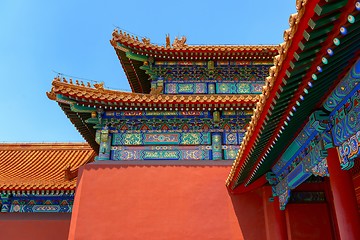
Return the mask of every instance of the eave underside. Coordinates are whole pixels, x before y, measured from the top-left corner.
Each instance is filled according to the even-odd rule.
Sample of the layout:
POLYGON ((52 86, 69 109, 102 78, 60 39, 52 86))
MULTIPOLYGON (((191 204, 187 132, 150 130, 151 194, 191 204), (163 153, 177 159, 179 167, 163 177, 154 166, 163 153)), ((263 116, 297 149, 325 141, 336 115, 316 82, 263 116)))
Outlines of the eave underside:
POLYGON ((85 122, 85 120, 91 118, 91 114, 89 113, 81 113, 73 112, 70 107, 69 105, 62 103, 58 103, 61 108, 72 123, 78 131, 95 152, 98 153, 99 149, 99 145, 96 143, 95 138, 96 130, 90 126, 85 122))
POLYGON ((127 77, 128 80, 131 88, 133 92, 138 93, 150 93, 150 84, 149 75, 146 74, 145 71, 140 69, 140 68, 143 64, 143 62, 132 60, 126 57, 126 53, 120 50, 116 49, 116 52, 127 77))
MULTIPOLYGON (((294 56, 290 61, 289 66, 284 77, 281 81, 279 89, 272 99, 266 100, 270 103, 270 107, 264 122, 256 128, 261 129, 254 144, 247 147, 252 150, 246 161, 241 166, 241 174, 238 166, 233 182, 232 189, 237 187, 251 184, 265 174, 279 158, 296 136, 308 119, 309 115, 316 110, 321 108, 322 102, 343 76, 347 73, 349 69, 359 57, 360 41, 359 20, 351 25, 346 22, 348 14, 354 10, 354 2, 351 1, 345 8, 346 2, 344 0, 342 5, 338 3, 337 8, 330 4, 320 1, 322 12, 319 16, 315 14, 311 17, 309 23, 316 23, 307 27, 298 46, 298 49, 294 52, 294 56), (339 30, 342 25, 348 27, 348 32, 345 36, 341 36, 339 30), (338 46, 334 45, 333 40, 336 36, 342 43, 338 46), (333 49, 333 56, 327 56, 327 48, 333 49), (291 121, 287 120, 290 110, 293 114, 291 121), (317 77, 316 81, 312 79, 312 73, 316 73, 317 77), (322 57, 329 59, 325 65, 322 61, 322 57), (315 71, 317 66, 321 66, 322 72, 315 71), (260 162, 266 152, 266 161, 260 162), (282 133, 279 138, 277 134, 281 128, 282 133), (308 89, 308 94, 304 93, 304 89, 308 89), (299 100, 301 94, 305 100, 299 100), (287 121, 287 126, 284 125, 284 121, 287 121), (301 106, 296 105, 297 100, 301 106), (296 110, 291 109, 294 106, 296 110)), ((356 16, 358 12, 351 13, 356 16)))

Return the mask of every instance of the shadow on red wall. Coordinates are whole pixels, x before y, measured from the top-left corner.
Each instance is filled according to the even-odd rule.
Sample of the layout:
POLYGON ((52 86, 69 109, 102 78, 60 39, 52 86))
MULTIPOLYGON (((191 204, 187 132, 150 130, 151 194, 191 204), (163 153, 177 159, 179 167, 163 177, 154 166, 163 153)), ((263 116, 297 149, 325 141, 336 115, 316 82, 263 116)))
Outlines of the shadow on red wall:
POLYGON ((69 231, 71 214, 67 213, 0 213, 0 231, 1 239, 22 240, 26 239, 47 240, 64 240, 68 238, 68 233, 69 231))
POLYGON ((241 226, 242 232, 245 240, 251 240, 266 239, 265 222, 264 216, 263 201, 261 189, 257 189, 246 193, 236 195, 230 194, 235 214, 236 214, 239 226, 241 226))

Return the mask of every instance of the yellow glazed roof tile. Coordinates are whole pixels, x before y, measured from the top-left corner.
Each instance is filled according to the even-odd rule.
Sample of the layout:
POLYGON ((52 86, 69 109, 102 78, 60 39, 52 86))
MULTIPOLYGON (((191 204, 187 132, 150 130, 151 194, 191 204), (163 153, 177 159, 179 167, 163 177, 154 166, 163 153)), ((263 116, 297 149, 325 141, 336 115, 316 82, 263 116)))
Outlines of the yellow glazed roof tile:
POLYGON ((95 153, 88 144, 80 143, 21 143, 19 144, 0 144, 0 190, 59 190, 67 190, 76 188, 76 177, 78 168, 83 165, 93 160, 95 153))

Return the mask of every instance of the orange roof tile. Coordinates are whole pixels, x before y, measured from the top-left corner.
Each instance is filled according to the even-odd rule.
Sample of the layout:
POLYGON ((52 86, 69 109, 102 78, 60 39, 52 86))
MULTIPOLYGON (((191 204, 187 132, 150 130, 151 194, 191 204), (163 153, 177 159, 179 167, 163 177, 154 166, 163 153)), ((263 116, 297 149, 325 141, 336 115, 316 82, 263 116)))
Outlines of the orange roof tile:
POLYGON ((102 101, 105 105, 109 102, 119 104, 121 105, 125 103, 151 103, 161 105, 166 104, 168 105, 175 104, 238 104, 246 106, 254 104, 258 102, 259 98, 258 94, 238 94, 228 95, 224 94, 182 95, 178 95, 156 94, 158 95, 136 93, 126 92, 104 89, 101 84, 95 84, 94 88, 80 84, 73 84, 65 79, 55 78, 53 82, 51 92, 46 93, 51 100, 58 100, 55 94, 61 94, 65 96, 77 99, 86 99, 102 101))
MULTIPOLYGON (((208 55, 216 54, 216 55, 220 60, 219 55, 225 56, 227 58, 235 57, 235 59, 269 60, 278 53, 278 45, 190 45, 186 44, 186 37, 176 38, 171 45, 170 42, 170 38, 167 37, 167 42, 165 46, 154 44, 150 42, 150 39, 146 38, 139 39, 125 32, 119 31, 116 29, 112 32, 113 39, 110 41, 114 48, 125 52, 129 50, 116 44, 119 43, 134 50, 134 52, 141 55, 152 56, 159 58, 163 57, 164 58, 173 59, 174 56, 177 57, 178 53, 182 51, 191 52, 194 54, 202 54, 206 52, 206 55, 202 56, 206 60, 208 55)), ((186 59, 196 59, 191 56, 184 56, 181 54, 180 58, 182 57, 186 59)))
POLYGON ((0 144, 0 190, 66 190, 75 189, 76 185, 76 181, 77 171, 79 167, 93 160, 95 153, 88 144, 82 143, 18 143, 16 144, 0 144))

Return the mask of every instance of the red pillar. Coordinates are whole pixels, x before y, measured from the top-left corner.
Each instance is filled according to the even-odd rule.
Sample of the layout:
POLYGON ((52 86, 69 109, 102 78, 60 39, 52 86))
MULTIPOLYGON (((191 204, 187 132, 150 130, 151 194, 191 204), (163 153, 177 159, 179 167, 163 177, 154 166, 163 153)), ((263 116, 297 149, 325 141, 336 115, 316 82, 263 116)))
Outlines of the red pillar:
POLYGON ((336 148, 331 148, 327 150, 328 154, 327 160, 330 177, 330 184, 332 192, 337 222, 341 239, 352 240, 360 239, 360 219, 357 207, 355 192, 352 179, 350 172, 341 169, 339 156, 336 148))
POLYGON ((269 240, 274 239, 283 240, 287 240, 287 229, 286 222, 285 211, 280 210, 278 199, 278 197, 274 197, 274 202, 269 202, 269 198, 272 197, 272 190, 270 186, 264 186, 263 189, 263 202, 265 218, 266 234, 267 239, 269 240))

